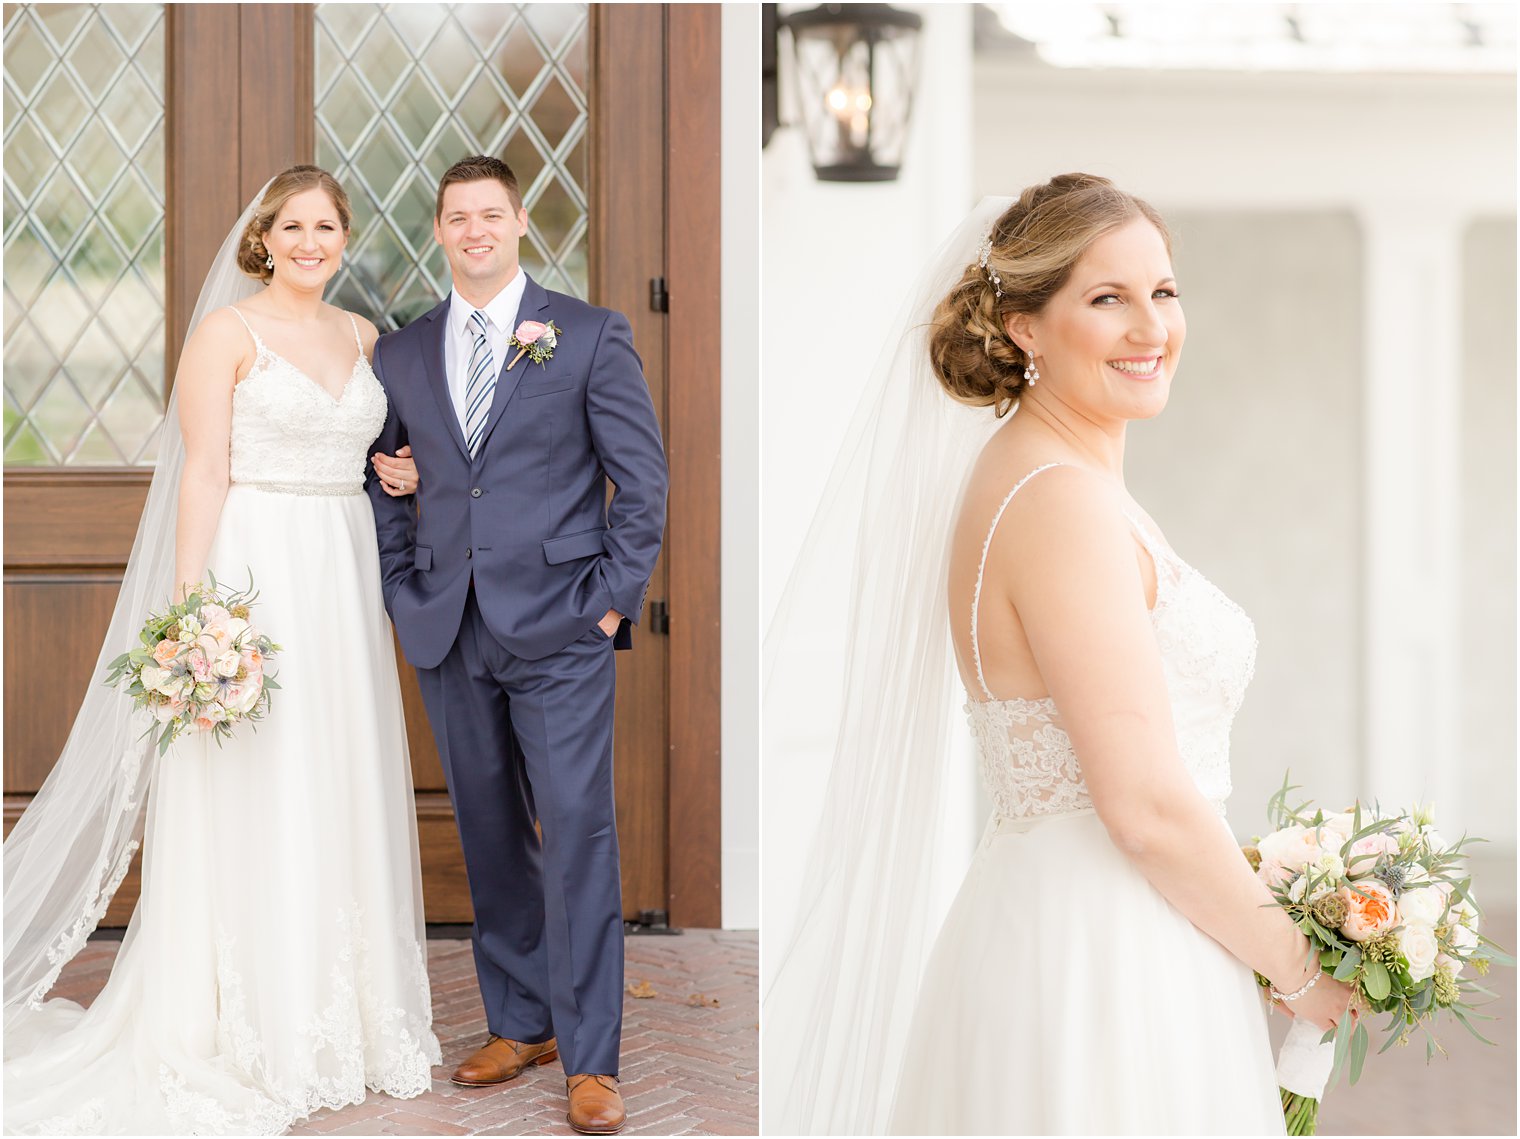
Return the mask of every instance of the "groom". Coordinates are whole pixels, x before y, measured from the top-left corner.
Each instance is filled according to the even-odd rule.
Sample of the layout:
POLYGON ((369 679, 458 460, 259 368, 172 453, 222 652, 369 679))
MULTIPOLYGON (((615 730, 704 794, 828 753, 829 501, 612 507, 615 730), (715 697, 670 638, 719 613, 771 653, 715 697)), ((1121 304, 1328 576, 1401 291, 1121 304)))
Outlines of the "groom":
POLYGON ((616 1133, 626 1120, 617 1082, 623 987, 623 930, 613 784, 614 647, 628 648, 661 544, 668 476, 659 427, 625 316, 543 288, 520 270, 517 250, 528 225, 516 179, 504 161, 478 155, 452 165, 438 185, 434 234, 451 267, 453 290, 435 309, 376 343, 373 369, 384 385, 390 408, 376 450, 412 447, 421 487, 393 498, 370 476, 386 605, 407 658, 415 666, 460 831, 475 917, 472 944, 490 1037, 452 1076, 456 1084, 491 1085, 560 1056, 567 1076, 570 1125, 582 1133, 616 1133))

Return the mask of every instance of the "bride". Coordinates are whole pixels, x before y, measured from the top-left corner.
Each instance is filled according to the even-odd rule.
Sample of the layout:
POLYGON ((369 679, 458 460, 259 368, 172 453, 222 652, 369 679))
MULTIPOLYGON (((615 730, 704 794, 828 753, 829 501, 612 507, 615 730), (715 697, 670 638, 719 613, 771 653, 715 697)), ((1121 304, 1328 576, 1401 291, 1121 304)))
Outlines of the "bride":
MULTIPOLYGON (((252 620, 283 646, 272 710, 255 735, 246 724, 220 749, 187 734, 158 759, 141 735, 147 722, 124 694, 92 683, 60 761, 5 845, 5 1130, 20 1133, 277 1133, 315 1110, 363 1101, 366 1087, 404 1098, 426 1091, 440 1052, 432 1028, 410 767, 390 629, 381 603, 373 515, 362 489, 367 453, 386 416, 385 396, 367 361, 377 333, 370 323, 322 302, 323 289, 339 268, 351 220, 348 198, 334 178, 313 166, 295 166, 276 176, 234 226, 207 277, 180 362, 148 501, 97 671, 132 641, 144 617, 207 576, 259 590, 252 620), (139 843, 143 846, 142 891, 106 986, 89 1008, 44 996, 103 914, 139 843)), ((389 462, 386 480, 416 489, 411 464, 389 462)))
POLYGON ((797 926, 765 1002, 765 1130, 771 1132, 1263 1134, 1284 1130, 1256 971, 1269 980, 1278 1007, 1326 1028, 1347 1013, 1350 987, 1320 973, 1304 938, 1256 879, 1222 819, 1230 786, 1228 732, 1254 665, 1255 633, 1247 616, 1170 548, 1157 525, 1124 488, 1125 426, 1164 409, 1186 332, 1165 224, 1151 207, 1095 176, 1071 173, 1027 190, 1015 201, 985 202, 943 249, 898 326, 909 330, 871 387, 768 641, 767 732, 800 687, 819 683, 791 658, 822 618, 812 597, 850 597, 846 668, 838 738, 797 926), (964 686, 977 761, 995 812, 936 937, 930 937, 948 769, 945 727, 952 665, 964 686), (854 580, 842 590, 830 571, 853 563, 834 545, 836 534, 856 534, 854 580))

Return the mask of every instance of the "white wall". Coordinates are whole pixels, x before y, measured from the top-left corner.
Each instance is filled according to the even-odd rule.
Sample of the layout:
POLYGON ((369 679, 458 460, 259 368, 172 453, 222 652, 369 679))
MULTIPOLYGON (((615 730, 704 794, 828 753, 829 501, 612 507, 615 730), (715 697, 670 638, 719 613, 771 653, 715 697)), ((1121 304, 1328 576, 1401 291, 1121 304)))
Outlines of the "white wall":
MULTIPOLYGON (((963 5, 909 6, 924 16, 918 92, 900 176, 894 183, 859 185, 820 182, 814 177, 801 128, 784 127, 775 133, 761 158, 762 218, 761 532, 761 621, 768 625, 817 503, 842 436, 908 287, 928 255, 974 203, 971 196, 971 8, 963 5)), ((762 808, 764 917, 762 967, 769 975, 790 932, 793 904, 823 788, 815 779, 832 750, 832 738, 800 708, 788 711, 786 755, 778 755, 779 740, 767 736, 762 808)), ((782 121, 796 121, 798 113, 791 101, 790 42, 782 37, 782 121)))
POLYGON ((759 307, 759 284, 756 274, 760 131, 759 8, 753 4, 733 4, 722 9, 722 167, 721 370, 722 426, 721 460, 722 776, 722 920, 725 928, 756 928, 759 924, 759 833, 758 646, 759 614, 758 452, 759 334, 755 317, 759 307))

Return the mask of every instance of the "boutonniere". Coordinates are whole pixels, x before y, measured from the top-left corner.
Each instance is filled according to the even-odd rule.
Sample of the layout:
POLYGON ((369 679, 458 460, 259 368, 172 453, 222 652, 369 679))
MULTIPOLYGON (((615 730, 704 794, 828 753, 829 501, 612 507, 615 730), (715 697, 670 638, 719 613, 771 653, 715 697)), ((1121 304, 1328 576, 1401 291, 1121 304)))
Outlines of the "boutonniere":
POLYGON ((522 321, 509 339, 509 347, 516 347, 520 350, 507 366, 507 372, 526 354, 533 364, 542 365, 550 359, 557 344, 558 328, 551 319, 547 324, 533 321, 522 321))

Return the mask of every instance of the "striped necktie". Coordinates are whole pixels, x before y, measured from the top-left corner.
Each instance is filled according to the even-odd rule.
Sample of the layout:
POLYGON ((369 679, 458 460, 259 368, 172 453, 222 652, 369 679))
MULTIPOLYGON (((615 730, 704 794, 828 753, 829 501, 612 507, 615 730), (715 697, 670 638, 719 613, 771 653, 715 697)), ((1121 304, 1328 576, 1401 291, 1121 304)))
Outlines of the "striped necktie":
POLYGON ((469 453, 474 457, 483 435, 490 408, 496 382, 496 372, 486 334, 486 316, 481 310, 475 310, 470 317, 470 330, 474 337, 467 370, 465 432, 469 453))

